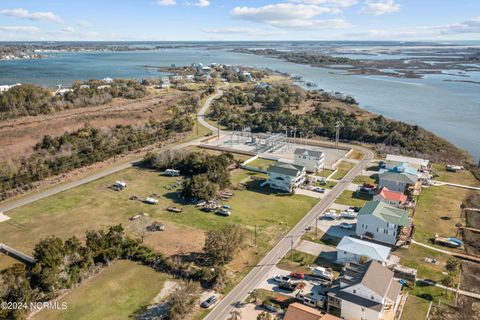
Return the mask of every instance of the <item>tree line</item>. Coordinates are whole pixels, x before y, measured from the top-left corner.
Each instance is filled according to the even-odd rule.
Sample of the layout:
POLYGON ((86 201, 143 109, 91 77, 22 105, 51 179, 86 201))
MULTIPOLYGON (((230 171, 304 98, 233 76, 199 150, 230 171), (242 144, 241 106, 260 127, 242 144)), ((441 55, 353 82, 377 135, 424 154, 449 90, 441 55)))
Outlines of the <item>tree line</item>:
MULTIPOLYGON (((232 88, 221 98, 213 104, 208 116, 213 120, 217 120, 223 125, 236 129, 248 126, 255 132, 283 132, 295 129, 305 137, 324 137, 331 138, 335 137, 337 120, 341 123, 340 138, 345 141, 355 141, 376 144, 398 152, 414 156, 421 156, 437 161, 468 160, 467 154, 447 141, 418 126, 392 120, 379 115, 375 115, 365 118, 358 116, 354 109, 344 108, 335 108, 325 105, 325 101, 338 99, 326 93, 309 94, 297 92, 303 90, 297 87, 286 89, 289 85, 273 86, 260 90, 252 86, 243 88, 232 88), (310 106, 304 113, 295 112, 303 103, 310 106)), ((342 98, 342 102, 354 105, 354 101, 342 98)))
MULTIPOLYGON (((107 266, 114 260, 123 259, 134 261, 188 282, 195 282, 206 288, 222 289, 225 281, 225 272, 224 265, 232 260, 234 255, 242 245, 245 231, 241 228, 233 225, 227 226, 221 229, 208 232, 205 242, 204 253, 209 258, 205 259, 206 263, 200 265, 189 262, 179 262, 154 251, 142 244, 140 240, 126 237, 123 225, 116 225, 103 230, 92 230, 86 232, 84 245, 78 238, 74 236, 64 241, 56 236, 51 236, 38 242, 32 252, 36 262, 31 268, 21 264, 16 264, 0 272, 0 302, 19 302, 26 303, 47 301, 55 298, 61 290, 74 287, 84 280, 97 269, 107 266)), ((182 286, 190 289, 185 292, 181 290, 169 297, 169 319, 183 319, 193 308, 196 301, 197 285, 187 284, 182 286), (190 298, 185 300, 185 295, 190 298)), ((1 308, 0 313, 0 319, 25 319, 28 310, 1 308)))
POLYGON ((184 175, 188 177, 184 182, 182 192, 183 197, 189 199, 195 199, 210 200, 214 198, 219 190, 226 188, 230 185, 230 175, 228 167, 235 162, 232 153, 222 153, 218 155, 212 155, 205 152, 194 152, 170 150, 170 151, 158 153, 150 153, 146 155, 143 161, 143 165, 161 171, 172 168, 179 170, 184 175))
POLYGON ((85 82, 75 82, 72 87, 72 91, 65 92, 63 95, 58 94, 54 95, 51 90, 43 87, 30 84, 25 84, 13 87, 0 95, 0 120, 25 116, 35 116, 43 114, 48 114, 68 109, 99 105, 109 102, 116 97, 122 97, 128 99, 138 99, 147 95, 146 87, 137 81, 131 80, 116 79, 112 82, 107 84, 101 81, 96 80, 92 80, 85 82))
POLYGON ((187 132, 193 130, 194 122, 189 109, 173 108, 171 119, 164 122, 159 122, 153 119, 142 125, 117 125, 111 128, 95 128, 88 124, 75 132, 67 132, 58 137, 44 136, 42 140, 34 146, 32 154, 15 162, 9 161, 0 166, 0 199, 4 199, 15 193, 18 188, 27 189, 35 182, 85 166, 108 159, 114 156, 138 149, 158 141, 164 141, 176 133, 187 132))

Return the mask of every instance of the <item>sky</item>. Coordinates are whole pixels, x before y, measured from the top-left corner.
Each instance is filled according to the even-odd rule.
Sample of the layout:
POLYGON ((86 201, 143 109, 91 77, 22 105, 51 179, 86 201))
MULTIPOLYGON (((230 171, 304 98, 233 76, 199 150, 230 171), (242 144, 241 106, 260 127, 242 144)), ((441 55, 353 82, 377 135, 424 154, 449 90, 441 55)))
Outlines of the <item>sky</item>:
POLYGON ((424 40, 480 40, 480 0, 115 0, 84 0, 80 1, 64 0, 0 0, 0 41, 66 40, 156 41, 269 40, 399 40, 403 41, 424 40))

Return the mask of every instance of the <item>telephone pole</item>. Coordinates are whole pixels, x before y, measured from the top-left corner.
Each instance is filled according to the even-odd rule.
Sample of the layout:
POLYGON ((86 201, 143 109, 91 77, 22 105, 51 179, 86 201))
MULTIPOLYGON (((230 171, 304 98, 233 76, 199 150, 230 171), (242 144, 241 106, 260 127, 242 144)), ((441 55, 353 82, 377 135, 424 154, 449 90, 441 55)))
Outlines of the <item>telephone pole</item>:
POLYGON ((335 143, 335 148, 339 149, 338 148, 339 144, 339 139, 341 123, 340 121, 337 121, 335 126, 336 130, 335 143))

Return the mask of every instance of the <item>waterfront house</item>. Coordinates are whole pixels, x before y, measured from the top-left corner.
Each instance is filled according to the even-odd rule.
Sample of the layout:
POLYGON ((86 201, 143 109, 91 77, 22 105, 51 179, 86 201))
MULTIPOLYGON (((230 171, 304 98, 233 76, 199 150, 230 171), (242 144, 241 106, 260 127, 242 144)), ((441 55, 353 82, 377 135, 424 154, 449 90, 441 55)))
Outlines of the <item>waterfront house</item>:
POLYGON ((307 172, 315 173, 324 166, 325 157, 323 152, 319 151, 301 148, 297 148, 294 152, 294 164, 302 166, 306 168, 307 172))
POLYGON ((402 163, 406 163, 410 166, 416 168, 416 169, 421 171, 426 170, 428 170, 429 166, 429 160, 425 159, 410 157, 403 156, 399 155, 394 155, 388 154, 386 157, 386 162, 397 163, 397 164, 402 163))
POLYGON ((399 173, 400 172, 395 172, 385 171, 379 175, 378 183, 378 187, 381 188, 385 187, 390 190, 399 192, 404 193, 410 190, 410 189, 414 189, 418 188, 418 183, 419 181, 417 176, 413 174, 403 172, 399 173))
POLYGON ((337 255, 337 262, 341 264, 345 264, 350 262, 354 262, 358 263, 363 256, 367 261, 371 260, 375 260, 379 262, 383 265, 386 265, 391 249, 388 247, 371 242, 351 237, 345 236, 336 247, 337 255))
POLYGON ((269 184, 271 188, 281 190, 287 192, 291 192, 302 183, 304 182, 306 175, 306 171, 305 167, 293 164, 279 162, 276 164, 269 167, 267 171, 268 177, 267 184, 269 184))
POLYGON ((389 190, 387 187, 383 187, 373 198, 374 201, 381 201, 385 203, 394 207, 400 208, 404 206, 408 200, 406 195, 404 193, 396 191, 389 190))
POLYGON ((347 265, 342 275, 339 279, 339 284, 331 288, 327 294, 327 312, 335 314, 346 320, 394 320, 402 297, 401 291, 402 287, 400 283, 394 278, 394 273, 377 261, 372 260, 364 264, 359 264, 351 263, 347 265))
MULTIPOLYGON (((401 235, 410 236, 411 224, 407 211, 405 210, 393 207, 381 201, 371 201, 366 203, 359 212, 357 217, 356 234, 360 237, 366 237, 385 244, 394 245, 395 246, 401 235)), ((406 239, 399 239, 405 241, 406 239)))

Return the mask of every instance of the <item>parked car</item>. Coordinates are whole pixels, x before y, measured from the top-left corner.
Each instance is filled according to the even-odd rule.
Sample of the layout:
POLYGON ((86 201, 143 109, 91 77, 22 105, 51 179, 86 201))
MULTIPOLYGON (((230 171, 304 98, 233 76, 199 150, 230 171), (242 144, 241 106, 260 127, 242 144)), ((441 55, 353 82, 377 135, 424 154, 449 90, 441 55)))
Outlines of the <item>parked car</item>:
POLYGON ((323 217, 328 218, 326 219, 331 219, 336 220, 340 218, 340 214, 339 214, 332 210, 331 210, 327 212, 326 212, 323 217))
POLYGON ((375 185, 370 183, 364 183, 363 186, 370 189, 374 189, 375 187, 375 185))
POLYGON ((351 209, 355 212, 359 212, 361 209, 361 207, 350 207, 350 209, 351 209))
POLYGON ((294 291, 296 289, 296 285, 289 282, 284 282, 279 285, 279 288, 290 292, 294 291))
POLYGON ((232 213, 228 210, 224 208, 222 208, 217 211, 217 212, 219 215, 226 216, 230 216, 231 214, 232 213))
POLYGON ((312 190, 312 191, 320 193, 324 193, 325 191, 325 189, 320 187, 314 187, 312 190))
POLYGON ((339 224, 339 227, 343 229, 349 229, 347 230, 353 229, 353 224, 345 223, 347 222, 343 222, 339 224))
POLYGON ((302 272, 292 272, 291 274, 290 272, 290 276, 291 278, 300 279, 304 279, 305 277, 304 273, 302 272))
POLYGON ((279 283, 289 282, 292 280, 289 277, 280 275, 276 275, 273 279, 275 281, 279 283))
POLYGON ((215 296, 210 296, 209 298, 201 303, 201 307, 204 308, 208 308, 214 304, 217 300, 217 297, 215 296))
POLYGON ((310 267, 308 268, 312 271, 312 275, 316 277, 317 277, 331 281, 335 278, 334 277, 333 273, 329 271, 326 268, 318 266, 316 267, 310 267))

